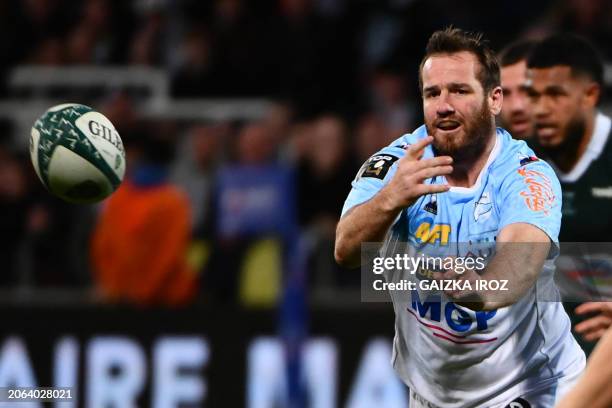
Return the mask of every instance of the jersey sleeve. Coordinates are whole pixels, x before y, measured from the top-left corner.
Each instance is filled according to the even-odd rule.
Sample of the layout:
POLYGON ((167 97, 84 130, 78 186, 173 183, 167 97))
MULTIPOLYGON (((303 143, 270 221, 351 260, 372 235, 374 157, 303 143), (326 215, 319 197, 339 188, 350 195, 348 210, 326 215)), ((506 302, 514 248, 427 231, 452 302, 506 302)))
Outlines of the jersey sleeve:
POLYGON ((507 174, 502 183, 500 194, 501 200, 499 204, 500 210, 500 229, 510 224, 517 223, 527 223, 535 226, 545 232, 553 242, 558 243, 558 238, 561 222, 561 189, 560 184, 551 167, 543 161, 533 158, 531 162, 514 168, 507 174))
POLYGON ((342 215, 352 208, 369 200, 377 194, 391 179, 396 170, 399 158, 403 156, 404 152, 401 148, 396 149, 392 147, 387 147, 369 158, 361 167, 351 184, 352 188, 344 204, 342 211, 342 215))
MULTIPOLYGON (((397 161, 405 155, 407 147, 418 139, 426 136, 423 126, 411 134, 407 134, 401 137, 369 158, 361 167, 352 183, 352 188, 344 204, 342 212, 343 217, 350 209, 371 199, 391 180, 397 168, 397 161)), ((426 149, 423 157, 428 157, 433 155, 430 149, 426 149)))

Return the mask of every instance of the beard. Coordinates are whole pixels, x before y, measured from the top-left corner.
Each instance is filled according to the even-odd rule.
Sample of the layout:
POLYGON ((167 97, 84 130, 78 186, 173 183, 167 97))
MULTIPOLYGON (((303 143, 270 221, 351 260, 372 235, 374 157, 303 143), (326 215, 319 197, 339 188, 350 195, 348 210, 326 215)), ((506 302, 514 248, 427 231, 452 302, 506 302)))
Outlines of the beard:
POLYGON ((586 129, 586 120, 581 115, 575 115, 568 123, 565 128, 565 132, 566 136, 559 143, 552 145, 544 145, 545 149, 552 155, 561 154, 565 154, 569 152, 576 151, 582 140, 586 129))
MULTIPOLYGON (((463 131, 456 135, 446 136, 441 136, 437 135, 437 129, 435 122, 426 124, 428 134, 432 135, 434 139, 432 146, 436 155, 447 155, 453 158, 454 163, 457 164, 472 161, 481 155, 486 148, 487 142, 494 129, 494 122, 492 119, 487 100, 485 99, 479 111, 473 116, 462 122, 463 127, 463 131)), ((441 119, 453 119, 452 117, 441 119)))

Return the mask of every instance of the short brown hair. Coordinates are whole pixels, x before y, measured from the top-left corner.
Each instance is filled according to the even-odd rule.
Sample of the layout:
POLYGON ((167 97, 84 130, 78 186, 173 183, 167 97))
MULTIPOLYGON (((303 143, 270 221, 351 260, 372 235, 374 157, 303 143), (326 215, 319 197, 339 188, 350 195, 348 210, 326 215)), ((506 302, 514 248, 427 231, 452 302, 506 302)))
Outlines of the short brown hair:
POLYGON ((486 93, 495 87, 500 86, 500 69, 499 64, 494 52, 489 46, 488 41, 484 40, 482 33, 475 33, 452 27, 448 27, 443 30, 435 31, 429 39, 426 48, 426 53, 421 62, 419 69, 419 83, 421 91, 422 89, 422 69, 426 60, 433 55, 442 54, 453 54, 465 51, 472 53, 476 56, 482 68, 477 72, 476 76, 486 93))

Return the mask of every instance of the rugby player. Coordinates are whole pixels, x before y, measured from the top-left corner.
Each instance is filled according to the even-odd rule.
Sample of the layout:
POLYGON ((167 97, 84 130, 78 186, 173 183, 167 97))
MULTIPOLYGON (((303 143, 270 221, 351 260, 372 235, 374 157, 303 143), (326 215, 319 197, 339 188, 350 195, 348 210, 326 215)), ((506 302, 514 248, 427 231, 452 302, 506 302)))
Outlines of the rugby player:
MULTIPOLYGON (((558 34, 545 39, 533 48, 528 59, 529 93, 532 103, 538 153, 552 165, 561 183, 563 202, 563 220, 559 237, 562 242, 609 242, 612 229, 612 164, 611 119, 598 109, 603 88, 603 62, 595 49, 586 39, 570 34, 558 34)), ((610 306, 604 303, 586 303, 576 308, 577 302, 565 303, 572 320, 576 325, 575 330, 587 340, 597 340, 610 324, 611 320, 606 311, 610 306), (577 315, 595 313, 597 315, 580 323, 577 315)), ((589 293, 597 293, 603 288, 591 285, 592 277, 586 277, 578 283, 587 287, 589 293)), ((593 344, 580 340, 581 345, 588 354, 592 350, 593 344)))
POLYGON ((609 361, 612 355, 612 331, 608 330, 598 343, 596 348, 589 358, 586 369, 584 373, 576 385, 563 399, 561 403, 557 405, 557 408, 609 408, 612 404, 612 387, 609 386, 612 381, 612 366, 609 361))
POLYGON ((503 296, 496 293, 479 293, 479 303, 465 303, 462 298, 443 294, 420 299, 418 292, 390 292, 396 315, 396 333, 393 346, 393 365, 400 378, 410 387, 410 407, 553 407, 584 370, 585 356, 571 334, 569 318, 559 302, 539 302, 538 290, 554 288, 552 260, 556 251, 561 218, 561 193, 559 183, 550 166, 537 158, 525 143, 515 140, 504 130, 495 128, 495 117, 500 112, 503 98, 498 61, 481 36, 450 28, 433 34, 429 40, 419 73, 425 124, 378 152, 363 165, 354 181, 337 227, 335 259, 345 266, 359 266, 361 243, 385 241, 385 249, 400 241, 446 246, 456 243, 489 243, 499 247, 506 243, 518 243, 514 251, 497 251, 482 274, 482 279, 495 279, 510 275, 514 278, 514 290, 503 296))
POLYGON ((534 41, 526 40, 522 40, 510 44, 501 51, 499 55, 499 59, 501 71, 501 85, 503 92, 503 105, 499 117, 501 126, 505 129, 516 139, 531 139, 534 133, 534 129, 532 115, 531 103, 527 92, 528 87, 527 76, 527 58, 529 53, 535 44, 534 41))

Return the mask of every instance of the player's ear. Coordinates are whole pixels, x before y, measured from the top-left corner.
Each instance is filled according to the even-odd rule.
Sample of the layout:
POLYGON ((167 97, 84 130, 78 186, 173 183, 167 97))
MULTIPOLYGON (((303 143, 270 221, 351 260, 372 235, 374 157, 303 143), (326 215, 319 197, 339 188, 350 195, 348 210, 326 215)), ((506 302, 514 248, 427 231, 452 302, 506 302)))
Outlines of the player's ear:
POLYGON ((586 85, 583 99, 585 107, 590 108, 596 107, 600 98, 601 89, 599 84, 595 82, 590 82, 586 85))
POLYGON ((503 91, 500 86, 496 86, 488 93, 489 105, 492 114, 497 115, 501 112, 503 101, 503 91))

